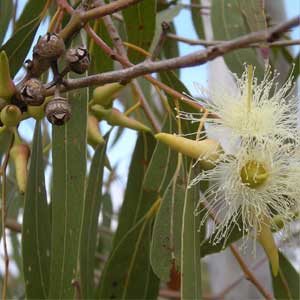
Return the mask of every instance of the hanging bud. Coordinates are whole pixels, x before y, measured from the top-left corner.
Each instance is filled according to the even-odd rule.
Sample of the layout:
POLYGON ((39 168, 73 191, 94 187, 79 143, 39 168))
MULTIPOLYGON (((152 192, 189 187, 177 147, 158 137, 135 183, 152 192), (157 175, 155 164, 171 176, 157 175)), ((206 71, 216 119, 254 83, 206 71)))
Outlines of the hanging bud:
POLYGON ((45 114, 48 120, 52 125, 56 125, 60 126, 63 125, 70 119, 71 115, 71 107, 69 102, 64 98, 60 97, 57 97, 50 101, 49 101, 45 107, 45 114))
POLYGON ((12 147, 10 151, 10 155, 14 163, 16 172, 16 178, 18 187, 21 194, 24 194, 26 189, 28 175, 27 170, 27 165, 30 154, 30 149, 28 145, 21 143, 23 144, 16 144, 12 147))
POLYGON ((105 106, 107 106, 111 104, 112 102, 116 97, 117 93, 121 91, 121 90, 126 86, 118 83, 111 83, 101 86, 97 87, 93 92, 93 103, 98 104, 105 106))
POLYGON ((64 41, 60 36, 55 33, 48 33, 43 36, 39 37, 39 39, 33 50, 33 54, 43 58, 53 60, 51 59, 56 59, 62 55, 63 54, 65 50, 65 46, 64 41))
POLYGON ((38 79, 33 78, 26 81, 21 90, 21 97, 22 101, 26 103, 28 105, 35 106, 39 106, 44 103, 45 97, 45 89, 43 85, 38 79))
POLYGON ((96 117, 107 121, 107 123, 113 126, 121 126, 140 131, 151 132, 151 129, 140 122, 134 119, 128 117, 115 108, 109 109, 104 109, 102 106, 98 105, 93 105, 92 109, 96 117))
POLYGON ((66 62, 72 71, 79 74, 83 74, 84 72, 88 70, 90 63, 90 57, 87 49, 83 47, 79 47, 75 48, 71 48, 67 50, 65 57, 66 62))
POLYGON ((217 160, 222 150, 220 145, 217 141, 210 139, 206 139, 201 141, 197 141, 178 136, 172 134, 164 133, 159 133, 154 136, 158 141, 163 143, 169 146, 173 150, 177 151, 194 159, 200 159, 199 163, 203 169, 210 169, 214 167, 213 162, 217 160))
POLYGON ((18 125, 21 120, 22 116, 21 110, 17 106, 9 104, 10 105, 7 105, 2 109, 0 114, 1 120, 2 124, 8 127, 14 127, 18 125))
POLYGON ((13 80, 11 78, 8 58, 5 51, 1 51, 0 56, 0 98, 2 98, 6 100, 10 100, 11 97, 15 94, 16 90, 13 80))
POLYGON ((258 240, 264 249, 265 252, 269 259, 273 275, 277 276, 279 268, 279 259, 278 250, 276 246, 272 232, 270 226, 263 221, 262 223, 261 221, 261 229, 257 237, 258 240))
POLYGON ((94 148, 99 144, 104 144, 105 142, 101 134, 98 126, 99 122, 95 116, 91 115, 89 115, 87 121, 87 140, 90 145, 94 148))

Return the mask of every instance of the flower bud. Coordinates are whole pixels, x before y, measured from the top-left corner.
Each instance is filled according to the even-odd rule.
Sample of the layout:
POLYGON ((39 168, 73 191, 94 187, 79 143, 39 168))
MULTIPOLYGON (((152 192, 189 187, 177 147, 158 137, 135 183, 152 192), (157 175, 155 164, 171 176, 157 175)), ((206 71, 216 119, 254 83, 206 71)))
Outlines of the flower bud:
POLYGON ((71 107, 69 102, 64 98, 60 97, 57 97, 50 101, 49 101, 45 107, 45 114, 48 120, 52 125, 56 125, 60 126, 63 125, 70 119, 71 115, 71 107))
POLYGON ((105 109, 99 105, 93 105, 92 109, 96 117, 107 121, 107 123, 113 126, 120 126, 125 127, 136 130, 141 131, 151 132, 151 129, 140 122, 134 119, 128 117, 115 108, 109 109, 105 109))
POLYGON ((222 150, 220 145, 217 141, 210 139, 206 139, 201 141, 197 141, 178 136, 172 134, 164 133, 159 133, 154 136, 157 140, 169 146, 173 150, 177 151, 194 159, 200 159, 199 163, 203 169, 210 169, 214 167, 213 162, 217 160, 222 150))
POLYGON ((18 187, 21 194, 24 194, 26 189, 28 176, 27 165, 30 154, 30 149, 28 145, 24 144, 17 144, 12 147, 10 151, 10 155, 12 159, 15 166, 16 174, 16 178, 18 187))
POLYGON ((90 145, 94 148, 99 144, 104 144, 105 142, 100 132, 98 125, 99 122, 96 117, 92 115, 88 115, 87 124, 87 140, 90 145))
POLYGON ((261 229, 257 237, 258 240, 264 249, 267 256, 268 256, 271 266, 272 272, 274 276, 277 276, 279 268, 279 259, 278 250, 276 246, 272 232, 270 226, 263 221, 260 225, 261 225, 261 229))
POLYGON ((13 80, 11 78, 8 58, 5 51, 1 51, 0 56, 0 98, 2 98, 6 100, 10 100, 11 97, 15 94, 16 90, 13 80))
POLYGON ((121 91, 121 90, 126 86, 118 83, 111 83, 101 86, 97 87, 93 92, 93 100, 95 104, 99 104, 105 106, 107 106, 111 104, 112 102, 116 97, 117 93, 121 91))
POLYGON ((21 97, 22 101, 26 103, 28 105, 35 106, 39 106, 44 102, 45 98, 45 89, 43 85, 38 79, 32 78, 25 82, 25 83, 21 90, 21 97))
POLYGON ((50 59, 50 60, 59 58, 65 51, 65 46, 64 41, 60 36, 55 33, 48 33, 43 36, 40 36, 38 41, 33 50, 34 55, 37 55, 43 58, 50 59))
POLYGON ((17 106, 9 104, 10 105, 6 105, 1 111, 0 116, 2 124, 8 127, 14 127, 18 125, 21 120, 22 116, 21 110, 17 106))
POLYGON ((66 62, 69 66, 72 71, 79 74, 83 74, 84 72, 88 70, 90 63, 90 57, 87 49, 83 47, 79 47, 77 48, 71 48, 67 50, 65 57, 66 62))

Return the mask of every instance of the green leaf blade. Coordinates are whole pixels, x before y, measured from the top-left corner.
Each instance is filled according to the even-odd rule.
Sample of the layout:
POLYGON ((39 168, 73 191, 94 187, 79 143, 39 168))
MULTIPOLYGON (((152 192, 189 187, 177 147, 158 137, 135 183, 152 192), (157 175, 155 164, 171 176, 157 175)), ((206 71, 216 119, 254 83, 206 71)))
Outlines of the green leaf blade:
POLYGON ((31 160, 28 179, 27 190, 25 196, 25 205, 23 219, 22 246, 23 266, 27 298, 32 299, 47 299, 48 295, 50 260, 51 241, 50 210, 47 203, 47 199, 45 187, 44 172, 41 131, 39 122, 37 122, 34 135, 32 155, 31 160))
MULTIPOLYGON (((127 32, 128 42, 147 50, 150 48, 152 40, 154 36, 155 32, 156 6, 156 0, 149 0, 145 1, 142 1, 123 10, 123 15, 126 27, 127 32)), ((139 53, 134 50, 129 49, 128 54, 129 58, 133 63, 137 63, 142 61, 145 57, 139 53)))
POLYGON ((94 283, 94 272, 95 258, 97 235, 97 228, 102 199, 102 186, 103 174, 105 159, 105 153, 106 147, 102 146, 97 146, 91 165, 91 168, 87 188, 85 204, 81 237, 80 256, 80 268, 81 288, 83 299, 90 299, 93 297, 94 283))
POLYGON ((77 269, 77 264, 79 252, 80 238, 84 204, 85 194, 86 158, 87 103, 88 96, 87 89, 81 89, 67 93, 72 107, 72 115, 70 120, 63 126, 53 126, 52 136, 53 146, 52 154, 53 160, 53 178, 52 201, 52 251, 50 277, 50 285, 49 298, 62 299, 73 298, 74 294, 74 289, 71 284, 72 280, 78 278, 77 269))

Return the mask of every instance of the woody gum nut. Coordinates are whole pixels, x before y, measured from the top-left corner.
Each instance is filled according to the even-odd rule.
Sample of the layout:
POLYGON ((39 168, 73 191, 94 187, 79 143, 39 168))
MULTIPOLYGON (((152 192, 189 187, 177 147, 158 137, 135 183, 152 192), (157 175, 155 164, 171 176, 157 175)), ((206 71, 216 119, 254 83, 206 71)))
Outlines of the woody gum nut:
POLYGON ((81 74, 88 70, 90 63, 90 57, 87 49, 83 47, 80 47, 76 48, 72 48, 68 49, 65 56, 66 62, 69 65, 70 69, 76 73, 81 74))
POLYGON ((9 101, 11 97, 15 94, 16 90, 14 83, 10 75, 10 71, 8 58, 5 51, 1 51, 0 56, 0 98, 2 98, 9 101))
POLYGON ((71 107, 68 101, 65 99, 61 97, 57 97, 55 98, 49 102, 47 104, 45 108, 45 114, 48 120, 52 125, 56 125, 59 126, 63 125, 70 119, 71 115, 71 107))
POLYGON ((45 89, 43 85, 38 79, 32 78, 25 82, 25 83, 21 90, 21 97, 22 101, 26 103, 28 105, 35 106, 39 106, 44 103, 45 97, 45 89))
POLYGON ((14 146, 13 146, 11 150, 10 151, 11 158, 12 158, 15 165, 16 173, 16 178, 18 187, 21 194, 24 194, 26 190, 28 174, 27 167, 28 161, 30 154, 30 149, 28 145, 24 144, 18 144, 14 146))
POLYGON ((115 98, 116 98, 116 94, 126 87, 124 85, 117 83, 111 83, 101 86, 97 87, 93 92, 93 99, 95 104, 99 104, 105 106, 110 105, 115 98))
POLYGON ((220 153, 222 149, 220 145, 217 141, 210 139, 206 139, 201 141, 197 141, 178 136, 166 133, 159 133, 154 136, 158 141, 163 143, 169 146, 173 150, 177 151, 194 159, 201 159, 199 163, 203 169, 210 169, 214 167, 213 162, 219 158, 220 153))
POLYGON ((40 37, 36 45, 33 50, 34 54, 44 58, 53 59, 60 57, 64 52, 65 50, 65 46, 64 41, 60 36, 55 33, 48 33, 43 36, 40 37))
POLYGON ((21 120, 22 116, 21 110, 17 106, 13 105, 6 105, 1 111, 0 115, 1 121, 5 126, 10 127, 14 127, 18 125, 21 120))

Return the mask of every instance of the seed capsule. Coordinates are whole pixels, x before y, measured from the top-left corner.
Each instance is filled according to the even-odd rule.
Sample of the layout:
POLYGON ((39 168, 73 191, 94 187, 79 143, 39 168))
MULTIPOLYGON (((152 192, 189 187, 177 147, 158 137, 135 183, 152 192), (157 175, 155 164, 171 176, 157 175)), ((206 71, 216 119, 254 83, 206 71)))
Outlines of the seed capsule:
POLYGON ((48 33, 40 37, 36 45, 33 50, 34 55, 37 55, 44 58, 51 59, 55 59, 59 57, 63 54, 65 50, 65 46, 64 41, 60 36, 55 33, 48 33))
POLYGON ((55 98, 49 102, 47 104, 45 108, 45 114, 48 120, 51 124, 60 126, 63 125, 70 119, 71 115, 71 107, 68 101, 64 98, 60 97, 55 98))
POLYGON ((33 78, 27 81, 26 81, 24 85, 21 90, 21 99, 28 105, 35 106, 39 106, 44 102, 45 96, 45 89, 43 85, 38 79, 33 78))
POLYGON ((70 48, 66 53, 65 58, 71 70, 75 72, 75 73, 82 74, 88 69, 90 62, 90 57, 87 49, 83 47, 79 47, 77 48, 70 48))

